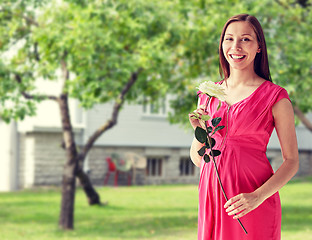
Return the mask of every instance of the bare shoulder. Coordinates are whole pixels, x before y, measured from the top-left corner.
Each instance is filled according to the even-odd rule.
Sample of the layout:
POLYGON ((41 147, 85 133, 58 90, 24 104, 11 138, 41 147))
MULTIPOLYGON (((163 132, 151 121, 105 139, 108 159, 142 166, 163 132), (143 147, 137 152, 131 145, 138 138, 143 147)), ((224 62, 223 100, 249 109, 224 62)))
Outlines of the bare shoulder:
POLYGON ((293 108, 291 103, 287 98, 283 98, 275 104, 273 105, 272 110, 273 115, 274 119, 288 119, 294 115, 293 108))

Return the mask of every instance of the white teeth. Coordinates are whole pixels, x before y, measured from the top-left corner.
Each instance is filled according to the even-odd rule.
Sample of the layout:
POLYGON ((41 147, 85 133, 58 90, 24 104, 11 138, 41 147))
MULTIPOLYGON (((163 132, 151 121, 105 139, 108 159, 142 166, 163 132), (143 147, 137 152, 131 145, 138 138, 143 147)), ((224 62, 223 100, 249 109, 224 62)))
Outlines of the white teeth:
POLYGON ((242 59, 244 56, 245 55, 229 55, 234 59, 242 59))

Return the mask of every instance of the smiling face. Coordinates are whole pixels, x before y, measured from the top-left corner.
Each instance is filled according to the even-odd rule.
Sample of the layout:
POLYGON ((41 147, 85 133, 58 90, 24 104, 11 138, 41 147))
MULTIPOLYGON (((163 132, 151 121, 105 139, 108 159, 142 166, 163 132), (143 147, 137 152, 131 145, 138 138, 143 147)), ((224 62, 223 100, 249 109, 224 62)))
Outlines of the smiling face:
POLYGON ((256 54, 260 52, 259 44, 258 43, 256 34, 253 29, 251 25, 247 22, 240 21, 236 21, 229 24, 225 32, 224 38, 222 44, 222 48, 224 56, 229 64, 231 70, 235 69, 240 70, 254 71, 254 62, 256 54))

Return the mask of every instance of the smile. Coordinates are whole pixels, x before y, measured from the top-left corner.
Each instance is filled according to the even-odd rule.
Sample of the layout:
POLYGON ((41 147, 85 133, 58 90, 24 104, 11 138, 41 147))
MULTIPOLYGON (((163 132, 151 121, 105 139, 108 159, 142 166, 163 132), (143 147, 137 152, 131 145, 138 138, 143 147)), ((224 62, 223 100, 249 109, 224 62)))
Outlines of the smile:
POLYGON ((230 54, 230 57, 235 60, 239 60, 238 59, 240 60, 245 58, 247 56, 243 55, 238 55, 230 54))

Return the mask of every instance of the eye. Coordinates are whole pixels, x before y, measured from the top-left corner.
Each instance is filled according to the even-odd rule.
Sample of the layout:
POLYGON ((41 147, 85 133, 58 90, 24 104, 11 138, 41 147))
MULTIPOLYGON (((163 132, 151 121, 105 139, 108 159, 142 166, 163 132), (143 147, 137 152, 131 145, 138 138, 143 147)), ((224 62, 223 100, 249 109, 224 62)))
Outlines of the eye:
POLYGON ((250 39, 248 38, 243 38, 242 41, 245 42, 250 41, 250 39))
POLYGON ((228 41, 232 41, 234 39, 231 37, 226 37, 225 40, 228 41))

